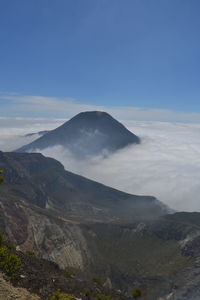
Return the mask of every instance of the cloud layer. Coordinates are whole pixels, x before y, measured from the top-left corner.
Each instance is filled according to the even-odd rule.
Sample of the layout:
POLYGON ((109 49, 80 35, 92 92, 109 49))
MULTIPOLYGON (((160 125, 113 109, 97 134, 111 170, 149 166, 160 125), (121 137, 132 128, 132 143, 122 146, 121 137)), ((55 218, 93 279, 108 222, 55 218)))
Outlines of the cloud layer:
MULTIPOLYGON (((78 161, 74 159, 72 154, 59 146, 44 150, 43 154, 60 160, 64 165, 66 169, 124 191, 135 194, 140 194, 153 195, 171 207, 178 210, 195 211, 200 211, 200 185, 199 181, 200 175, 200 124, 173 123, 155 122, 131 121, 123 121, 124 124, 133 132, 142 138, 142 144, 128 147, 104 159, 100 156, 82 161, 78 161)), ((27 138, 20 139, 17 135, 24 133, 26 127, 26 133, 47 129, 51 129, 62 123, 61 120, 44 120, 39 122, 32 120, 30 125, 23 128, 19 127, 28 120, 21 120, 19 125, 15 124, 15 128, 8 126, 8 122, 4 120, 5 124, 3 128, 3 120, 0 120, 0 130, 5 134, 0 136, 0 147, 3 146, 3 150, 10 150, 16 148, 16 143, 20 146, 25 143, 29 142, 27 138), (15 135, 15 139, 4 139, 9 136, 15 135), (14 140, 15 146, 14 148, 12 140, 14 140)))
POLYGON ((133 122, 124 122, 130 130, 138 135, 142 138, 142 144, 128 147, 112 155, 106 159, 99 157, 92 158, 82 162, 75 160, 71 154, 60 146, 54 147, 43 151, 44 155, 53 157, 59 160, 64 164, 65 168, 94 180, 124 191, 135 194, 140 194, 153 195, 174 209, 181 210, 192 211, 196 210, 200 211, 200 186, 199 182, 200 174, 200 124, 194 124, 167 123, 157 122, 133 122))
POLYGON ((3 104, 2 112, 6 116, 32 116, 64 118, 68 118, 82 111, 95 110, 106 111, 111 114, 118 119, 123 119, 155 121, 162 121, 195 122, 200 122, 200 113, 191 112, 171 111, 173 110, 155 108, 155 109, 136 107, 134 105, 129 107, 125 106, 101 106, 93 105, 89 103, 79 103, 76 99, 70 98, 58 98, 39 96, 29 96, 17 95, 9 93, 5 94, 0 93, 0 109, 1 107, 1 101, 3 104))
POLYGON ((67 120, 59 119, 55 119, 35 118, 12 118, 0 117, 0 150, 5 151, 13 151, 13 150, 18 148, 23 145, 31 142, 40 136, 36 135, 27 137, 25 137, 25 134, 31 133, 38 132, 42 130, 50 129, 50 130, 55 128, 62 124, 62 123, 67 120))

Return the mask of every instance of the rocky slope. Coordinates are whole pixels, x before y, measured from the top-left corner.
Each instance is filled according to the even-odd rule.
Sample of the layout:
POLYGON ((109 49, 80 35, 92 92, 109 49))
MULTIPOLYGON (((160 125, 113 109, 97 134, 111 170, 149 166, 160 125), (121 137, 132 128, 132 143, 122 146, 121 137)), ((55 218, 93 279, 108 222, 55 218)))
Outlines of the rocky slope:
POLYGON ((200 253, 199 249, 200 239, 200 213, 178 213, 171 215, 161 216, 169 211, 159 201, 152 197, 139 197, 120 192, 71 173, 65 171, 61 164, 52 159, 46 158, 39 154, 17 153, 4 153, 0 152, 0 168, 4 169, 5 182, 1 185, 0 204, 0 229, 5 231, 10 240, 22 251, 33 250, 40 257, 57 262, 62 269, 69 267, 77 268, 81 273, 90 278, 94 275, 104 279, 110 286, 130 293, 131 288, 138 287, 143 291, 143 299, 154 300, 160 297, 171 297, 176 295, 177 299, 189 299, 185 297, 198 295, 198 282, 200 271, 200 253))
POLYGON ((158 300, 196 300, 200 299, 200 289, 199 285, 200 277, 200 219, 200 213, 195 212, 193 213, 187 213, 183 212, 181 213, 177 213, 166 218, 170 220, 174 223, 178 222, 179 227, 183 229, 185 237, 185 239, 183 235, 179 243, 180 244, 181 254, 183 256, 191 259, 191 263, 185 268, 180 272, 177 275, 174 279, 170 292, 163 297, 158 300), (185 232, 185 227, 187 229, 185 232))
POLYGON ((140 143, 140 139, 128 130, 120 123, 105 112, 93 111, 95 112, 84 112, 77 115, 56 129, 48 132, 44 135, 31 143, 22 147, 16 151, 21 152, 33 152, 53 146, 60 145, 67 149, 77 158, 82 159, 88 156, 101 154, 106 155, 111 152, 111 153, 124 147, 131 144, 136 144, 140 143))
POLYGON ((106 186, 85 178, 66 171, 62 165, 57 161, 53 159, 44 157, 40 154, 18 153, 6 153, 0 152, 0 167, 5 170, 4 179, 4 184, 1 188, 1 197, 10 197, 36 206, 36 207, 45 209, 49 212, 53 212, 54 215, 59 214, 60 217, 79 221, 124 221, 132 220, 137 217, 152 217, 162 215, 170 210, 154 197, 146 196, 139 196, 128 194, 106 186))
MULTIPOLYGON (((63 270, 69 267, 77 269, 80 274, 84 274, 85 278, 91 278, 95 276, 101 279, 114 289, 119 289, 130 295, 131 290, 138 286, 143 292, 143 299, 154 300, 174 292, 175 287, 177 295, 185 294, 185 298, 176 298, 179 299, 186 299, 191 293, 191 289, 197 293, 198 289, 198 282, 200 271, 199 258, 199 254, 195 257, 189 252, 185 252, 193 240, 192 235, 196 239, 200 234, 200 227, 192 224, 182 223, 178 221, 170 220, 164 217, 153 221, 133 222, 129 224, 99 223, 77 224, 45 213, 45 209, 38 209, 34 206, 26 206, 22 203, 18 203, 18 208, 23 209, 24 214, 28 222, 26 235, 22 236, 23 227, 19 224, 19 219, 13 220, 12 215, 7 215, 7 219, 10 223, 5 227, 8 236, 14 240, 20 237, 24 239, 18 244, 17 249, 25 252, 33 249, 38 256, 57 262, 63 270)), ((34 270, 31 266, 31 273, 33 273, 32 282, 35 282, 37 276, 40 263, 35 263, 34 270)), ((21 280, 22 286, 27 288, 30 283, 28 274, 25 279, 21 280)), ((41 277, 38 277, 38 281, 41 282, 40 290, 44 284, 44 274, 40 271, 41 277)), ((38 285, 31 291, 36 292, 38 285)), ((51 273, 48 266, 47 273, 51 273)), ((30 265, 29 260, 25 264, 30 265)), ((80 289, 84 287, 80 283, 80 289)), ((42 270, 47 268, 43 265, 42 270)))
POLYGON ((2 273, 0 273, 0 299, 5 300, 41 300, 41 298, 39 298, 39 296, 31 294, 30 292, 25 289, 21 288, 15 288, 10 282, 5 280, 2 273))
POLYGON ((83 274, 81 274, 80 270, 72 269, 61 270, 56 264, 40 258, 36 256, 34 252, 30 251, 25 253, 16 250, 9 242, 3 242, 1 238, 0 249, 0 299, 5 300, 48 300, 58 299, 84 300, 99 300, 98 295, 104 295, 104 298, 99 299, 118 300, 122 299, 125 300, 130 298, 121 292, 112 289, 108 286, 107 281, 96 277, 88 277, 87 279, 83 279, 83 274), (7 248, 7 256, 11 257, 13 255, 17 258, 20 263, 17 269, 13 270, 8 276, 6 270, 12 270, 7 266, 11 266, 12 260, 6 260, 5 256, 2 257, 3 249, 7 248), (50 297, 56 293, 57 297, 50 297))
POLYGON ((60 163, 52 159, 46 158, 40 154, 18 153, 4 153, 0 152, 0 167, 5 170, 4 175, 4 182, 1 186, 0 203, 0 223, 1 227, 8 235, 10 240, 16 245, 22 249, 34 249, 44 257, 56 261, 62 267, 71 266, 83 269, 89 264, 92 255, 85 237, 83 231, 82 223, 89 223, 102 222, 111 223, 125 222, 137 219, 139 217, 146 218, 158 216, 168 212, 168 209, 153 197, 137 196, 127 194, 86 179, 66 171, 60 163))

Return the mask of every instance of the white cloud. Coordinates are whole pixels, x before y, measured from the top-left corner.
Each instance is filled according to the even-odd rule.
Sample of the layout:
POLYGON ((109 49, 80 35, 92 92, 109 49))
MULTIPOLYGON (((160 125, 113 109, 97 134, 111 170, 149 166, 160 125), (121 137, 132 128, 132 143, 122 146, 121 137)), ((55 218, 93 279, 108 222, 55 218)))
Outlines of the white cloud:
MULTIPOLYGON (((195 210, 200 211, 200 185, 199 181, 200 175, 200 124, 195 124, 162 122, 122 121, 129 129, 142 138, 142 144, 128 147, 105 159, 98 157, 92 158, 85 161, 78 161, 68 152, 59 146, 44 150, 43 154, 60 160, 64 165, 66 169, 103 183, 121 190, 135 194, 140 194, 153 195, 174 209, 191 211, 195 210)), ((0 149, 5 150, 12 150, 29 142, 27 138, 18 137, 23 134, 48 129, 52 129, 64 122, 64 120, 52 119, 14 119, 0 118, 0 149)))
POLYGON ((142 138, 142 144, 128 147, 112 155, 106 159, 99 157, 92 158, 85 161, 78 161, 69 153, 59 146, 43 150, 44 155, 56 158, 62 162, 67 170, 80 174, 89 178, 113 187, 133 194, 140 194, 153 195, 174 209, 190 211, 196 210, 200 211, 200 186, 199 182, 200 174, 200 124, 190 124, 151 122, 136 122, 125 122, 131 130, 142 138))
POLYGON ((0 93, 0 107, 2 100, 6 101, 7 105, 4 104, 4 114, 12 116, 25 116, 29 115, 30 116, 35 115, 43 117, 48 116, 60 118, 68 118, 82 111, 88 111, 95 110, 106 111, 111 114, 118 119, 143 120, 150 121, 148 120, 157 121, 167 121, 190 122, 200 122, 200 113, 185 112, 168 110, 166 109, 152 109, 130 106, 131 107, 123 106, 100 106, 88 104, 79 103, 76 99, 70 98, 62 98, 64 99, 50 97, 36 96, 23 96, 12 94, 4 94, 0 93))
POLYGON ((40 136, 36 135, 27 137, 23 136, 30 133, 36 133, 42 130, 50 130, 55 128, 62 124, 62 123, 67 120, 61 119, 55 119, 35 118, 12 118, 0 117, 0 150, 5 151, 12 151, 18 148, 23 145, 31 142, 40 136))
POLYGON ((80 111, 91 110, 96 110, 97 108, 96 106, 84 104, 80 104, 72 98, 68 98, 62 99, 49 97, 35 96, 26 96, 4 95, 0 95, 0 100, 6 100, 8 112, 11 116, 12 114, 16 115, 19 114, 20 116, 23 115, 27 116, 28 115, 46 116, 53 115, 59 118, 66 117, 71 117, 75 114, 79 113, 80 111))

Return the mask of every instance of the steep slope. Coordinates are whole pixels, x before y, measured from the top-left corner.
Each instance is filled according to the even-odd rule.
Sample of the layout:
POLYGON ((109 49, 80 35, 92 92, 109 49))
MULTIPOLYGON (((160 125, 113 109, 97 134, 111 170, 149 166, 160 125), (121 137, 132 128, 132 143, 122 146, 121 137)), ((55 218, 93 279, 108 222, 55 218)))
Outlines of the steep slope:
MULTIPOLYGON (((200 278, 200 254, 199 247, 200 227, 194 223, 200 218, 200 214, 187 213, 178 213, 170 216, 163 217, 152 222, 137 222, 130 224, 89 224, 79 225, 82 235, 86 238, 88 250, 91 256, 82 272, 80 269, 72 269, 60 270, 55 264, 39 258, 38 255, 34 256, 23 253, 20 251, 14 252, 20 257, 22 266, 12 281, 15 286, 23 287, 34 293, 38 294, 42 299, 46 299, 46 296, 59 289, 63 292, 72 294, 81 299, 88 299, 85 295, 84 291, 93 291, 89 299, 96 299, 95 295, 100 292, 108 295, 112 295, 113 299, 130 299, 131 291, 134 287, 139 287, 142 291, 142 300, 156 300, 180 300, 193 299, 198 300, 200 297, 199 282, 200 278), (121 292, 113 290, 109 290, 112 286, 125 291, 125 295, 121 292), (98 281, 91 280, 94 274, 98 281), (190 221, 194 216, 194 222, 190 221), (100 280, 103 284, 99 284, 100 280)), ((38 299, 37 297, 22 289, 16 289, 8 282, 6 282, 0 274, 0 299, 38 299)), ((53 226, 54 220, 49 216, 48 232, 53 226)), ((38 233, 33 237, 38 237, 43 238, 38 225, 38 233)), ((61 248, 61 241, 57 235, 57 248, 61 248)), ((24 250, 30 250, 31 245, 29 243, 24 250)), ((70 236, 70 242, 72 242, 75 236, 70 236)), ((49 240, 54 236, 49 234, 49 240)), ((62 222, 58 225, 63 228, 62 222)), ((42 213, 39 217, 43 218, 42 213)))
POLYGON ((192 300, 196 300, 200 299, 200 290, 199 286, 200 276, 200 213, 196 212, 190 213, 182 212, 171 215, 166 216, 165 219, 172 223, 172 228, 176 228, 176 224, 179 224, 179 228, 182 232, 182 238, 179 233, 179 235, 181 252, 182 256, 191 259, 191 263, 185 268, 180 272, 177 275, 174 279, 170 292, 165 295, 166 296, 159 300, 186 300, 190 299, 192 300))
POLYGON ((105 112, 93 111, 95 112, 84 112, 77 115, 56 129, 48 132, 44 135, 33 142, 18 149, 17 152, 33 152, 36 150, 41 150, 53 146, 60 145, 68 149, 72 154, 81 159, 88 156, 101 154, 106 155, 110 152, 113 152, 122 148, 130 144, 136 144, 140 143, 140 139, 128 130, 120 123, 105 112))
POLYGON ((42 299, 37 296, 32 294, 28 291, 26 289, 18 288, 14 288, 11 283, 7 281, 4 279, 2 274, 0 272, 0 299, 5 300, 26 300, 40 300, 42 299))
POLYGON ((1 195, 10 195, 13 197, 23 199, 26 203, 30 203, 39 207, 48 209, 58 213, 64 217, 80 221, 124 221, 131 220, 137 217, 151 217, 161 215, 166 213, 170 210, 155 198, 148 196, 137 196, 128 194, 111 188, 66 171, 62 165, 57 161, 53 159, 44 157, 40 154, 20 153, 6 153, 0 152, 0 167, 5 170, 5 179, 4 184, 1 188, 1 195))
POLYGON ((99 294, 104 295, 106 299, 113 300, 128 299, 126 296, 119 292, 108 287, 106 281, 94 280, 90 277, 86 278, 78 269, 67 268, 66 270, 61 270, 57 264, 40 258, 32 251, 23 252, 15 249, 15 247, 1 235, 0 246, 0 299, 3 300, 42 300, 52 299, 79 300, 97 300, 99 294), (18 261, 17 269, 15 262, 18 261), (50 296, 55 295, 55 298, 50 296))
MULTIPOLYGON (((187 283, 187 291, 188 295, 195 278, 200 269, 198 265, 194 265, 196 258, 191 255, 191 251, 185 256, 185 250, 189 244, 185 243, 191 234, 200 235, 200 227, 195 225, 182 223, 170 220, 163 217, 153 221, 137 221, 129 224, 109 223, 93 223, 83 224, 65 219, 51 213, 45 209, 26 204, 23 200, 16 200, 13 206, 13 199, 3 201, 3 211, 0 212, 3 217, 3 221, 0 228, 5 230, 10 239, 17 245, 17 249, 24 250, 34 250, 37 255, 58 263, 61 268, 72 267, 78 269, 88 278, 95 276, 109 282, 109 286, 121 290, 130 292, 132 288, 139 287, 143 293, 143 299, 154 300, 162 296, 170 294, 179 281, 179 289, 183 287, 182 282, 186 287, 186 280, 183 278, 193 278, 192 284, 187 283)), ((24 288, 29 283, 28 278, 24 281, 24 288)), ((199 280, 196 280, 196 287, 199 280)))
POLYGON ((0 153, 0 168, 5 169, 4 182, 0 187, 0 230, 5 231, 10 240, 22 251, 33 250, 40 256, 58 263, 61 268, 72 267, 78 269, 90 278, 95 275, 106 280, 113 287, 128 291, 135 287, 139 287, 143 292, 143 299, 154 300, 174 292, 174 285, 178 285, 177 295, 185 293, 188 297, 193 285, 196 289, 198 282, 195 278, 200 269, 198 262, 200 255, 199 248, 200 226, 200 218, 198 213, 192 214, 180 213, 159 217, 169 211, 159 201, 152 197, 142 197, 126 194, 89 180, 66 171, 60 163, 52 159, 46 158, 40 154, 18 153, 0 153))

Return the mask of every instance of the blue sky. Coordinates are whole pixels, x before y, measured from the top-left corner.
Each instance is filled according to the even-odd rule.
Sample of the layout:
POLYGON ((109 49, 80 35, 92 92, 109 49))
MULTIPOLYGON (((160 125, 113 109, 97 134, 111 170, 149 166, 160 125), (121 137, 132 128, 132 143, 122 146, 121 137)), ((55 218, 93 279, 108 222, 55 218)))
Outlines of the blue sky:
POLYGON ((103 0, 0 0, 0 116, 67 117, 67 109, 62 113, 62 104, 68 105, 75 105, 77 112, 83 108, 108 107, 135 107, 147 110, 177 111, 188 113, 200 113, 200 1, 194 0, 103 0), (49 110, 48 102, 57 101, 58 105, 57 110, 49 110), (44 109, 40 110, 40 102, 44 109))

